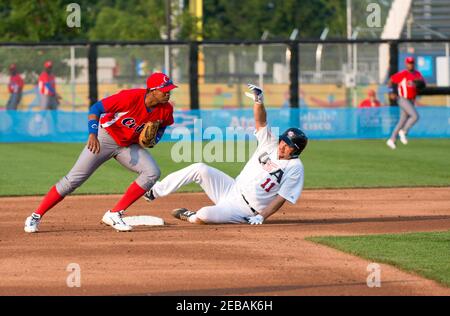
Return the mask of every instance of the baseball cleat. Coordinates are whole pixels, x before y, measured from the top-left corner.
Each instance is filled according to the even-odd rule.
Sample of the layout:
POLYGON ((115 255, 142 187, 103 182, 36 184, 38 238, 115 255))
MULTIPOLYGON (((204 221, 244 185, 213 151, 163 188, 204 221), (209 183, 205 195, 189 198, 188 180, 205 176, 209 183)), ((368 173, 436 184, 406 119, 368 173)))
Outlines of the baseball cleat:
POLYGON ((144 199, 148 202, 150 202, 156 198, 154 197, 152 189, 151 189, 145 193, 143 197, 144 197, 144 199))
POLYGON ((401 142, 402 144, 407 145, 408 143, 408 141, 406 137, 406 133, 402 130, 400 130, 398 134, 401 142))
POLYGON ((131 231, 132 227, 128 225, 124 222, 122 218, 123 214, 124 211, 115 212, 107 211, 104 215, 102 219, 103 223, 112 227, 118 231, 121 232, 127 231, 131 231))
POLYGON ((390 140, 387 140, 386 145, 392 149, 394 149, 392 150, 396 149, 396 147, 395 143, 392 139, 388 139, 390 140))
POLYGON ((189 217, 196 214, 195 212, 190 211, 185 208, 177 208, 179 209, 174 209, 172 212, 172 216, 173 216, 178 219, 185 221, 188 221, 189 217))
POLYGON ((32 215, 27 218, 25 222, 24 231, 28 233, 34 233, 39 231, 38 227, 39 227, 40 222, 41 218, 41 215, 33 213, 32 215))

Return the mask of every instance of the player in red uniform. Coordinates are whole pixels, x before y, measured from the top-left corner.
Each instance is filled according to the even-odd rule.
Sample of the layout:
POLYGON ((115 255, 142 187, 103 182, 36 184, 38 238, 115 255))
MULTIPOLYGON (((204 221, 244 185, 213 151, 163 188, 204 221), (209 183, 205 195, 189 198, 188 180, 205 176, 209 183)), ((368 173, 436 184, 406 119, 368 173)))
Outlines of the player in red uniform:
POLYGON ((119 202, 103 216, 103 222, 119 231, 128 231, 133 229, 122 220, 123 212, 133 203, 154 185, 160 176, 160 170, 150 153, 139 145, 139 135, 145 124, 150 121, 160 121, 160 129, 158 130, 157 141, 163 136, 166 127, 173 124, 173 108, 169 101, 170 91, 176 87, 168 77, 162 73, 155 73, 147 78, 147 89, 135 89, 125 90, 99 101, 90 107, 88 120, 89 136, 87 144, 70 172, 52 187, 34 213, 25 220, 25 232, 37 232, 42 217, 46 212, 81 185, 98 167, 109 159, 114 158, 125 167, 139 174, 138 178, 132 183, 119 202))
POLYGON ((370 89, 367 94, 367 98, 361 101, 358 107, 361 108, 380 107, 381 105, 380 101, 376 98, 376 93, 374 90, 370 89))
POLYGON ((46 61, 44 64, 44 71, 40 75, 38 79, 38 85, 40 96, 40 102, 42 109, 49 110, 56 110, 59 104, 60 97, 56 91, 56 84, 55 77, 52 73, 53 64, 52 61, 46 61))
POLYGON ((388 82, 388 86, 392 88, 392 84, 398 84, 398 104, 401 109, 401 113, 400 118, 391 136, 385 144, 392 149, 396 149, 396 144, 397 136, 399 137, 401 142, 406 145, 408 142, 406 136, 410 128, 416 123, 419 118, 417 111, 415 108, 415 101, 418 91, 418 86, 425 87, 425 80, 419 71, 415 70, 415 61, 413 57, 407 57, 405 61, 407 69, 393 75, 388 82))
POLYGON ((7 103, 6 109, 9 110, 16 110, 20 102, 22 96, 22 92, 24 84, 22 77, 18 74, 16 65, 15 64, 11 64, 9 68, 10 74, 10 80, 8 86, 8 90, 10 94, 10 96, 7 103))

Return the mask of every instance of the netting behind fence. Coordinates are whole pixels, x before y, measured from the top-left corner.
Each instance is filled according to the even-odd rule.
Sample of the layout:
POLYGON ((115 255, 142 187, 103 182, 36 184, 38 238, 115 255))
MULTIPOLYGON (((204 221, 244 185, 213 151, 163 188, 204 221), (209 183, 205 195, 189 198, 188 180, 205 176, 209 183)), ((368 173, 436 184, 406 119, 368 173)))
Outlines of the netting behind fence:
MULTIPOLYGON (((292 58, 289 43, 260 43, 253 44, 223 43, 199 43, 198 56, 191 57, 189 44, 137 44, 129 45, 97 44, 97 85, 93 85, 99 99, 129 88, 144 87, 146 76, 155 71, 169 73, 179 88, 173 91, 172 99, 177 109, 188 109, 193 106, 205 109, 238 109, 251 107, 252 103, 244 95, 248 82, 264 85, 266 106, 270 108, 286 108, 290 106, 290 94, 293 84, 290 79, 292 58), (198 80, 192 80, 191 58, 198 58, 198 80), (192 104, 191 88, 196 82, 199 94, 197 104, 192 104)), ((366 99, 372 89, 381 105, 389 105, 386 83, 390 58, 388 44, 377 42, 363 43, 343 42, 318 42, 298 42, 299 60, 294 66, 298 70, 299 92, 299 103, 301 108, 334 108, 357 107, 366 99)), ((10 96, 7 87, 9 81, 8 66, 14 63, 25 82, 22 98, 18 110, 40 110, 40 97, 37 85, 37 78, 42 71, 44 61, 53 60, 53 71, 56 76, 57 92, 62 96, 59 109, 69 111, 86 111, 91 102, 88 52, 90 47, 79 44, 74 46, 0 46, 0 58, 2 65, 0 76, 0 108, 5 107, 10 96)), ((423 73, 429 85, 450 86, 449 78, 450 68, 446 56, 450 55, 449 42, 429 43, 401 42, 398 50, 399 69, 404 68, 403 58, 408 55, 416 55, 418 70, 423 73)), ((419 97, 417 104, 425 106, 450 106, 450 98, 445 95, 419 97)))

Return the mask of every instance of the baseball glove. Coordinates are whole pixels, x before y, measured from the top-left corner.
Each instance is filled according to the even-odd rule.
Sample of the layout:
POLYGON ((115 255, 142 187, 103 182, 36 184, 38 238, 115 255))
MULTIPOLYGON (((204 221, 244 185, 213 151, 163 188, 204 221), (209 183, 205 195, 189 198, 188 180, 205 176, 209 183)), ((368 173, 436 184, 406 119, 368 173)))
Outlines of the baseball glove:
POLYGON ((422 89, 426 88, 426 83, 422 80, 414 80, 414 83, 416 87, 419 91, 424 90, 422 89))
POLYGON ((157 121, 153 122, 147 122, 144 127, 139 136, 139 143, 142 147, 147 148, 151 148, 155 146, 156 144, 156 139, 157 133, 161 123, 160 121, 157 121))

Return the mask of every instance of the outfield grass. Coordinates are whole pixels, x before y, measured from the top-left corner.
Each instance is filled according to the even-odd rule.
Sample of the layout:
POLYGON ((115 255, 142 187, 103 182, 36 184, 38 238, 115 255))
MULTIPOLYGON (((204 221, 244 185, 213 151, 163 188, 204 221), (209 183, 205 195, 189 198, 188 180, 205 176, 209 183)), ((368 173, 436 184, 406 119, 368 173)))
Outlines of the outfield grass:
MULTIPOLYGON (((380 187, 429 186, 450 186, 450 139, 436 139, 434 140, 412 140, 408 146, 399 145, 398 149, 393 151, 386 147, 383 140, 316 141, 311 141, 301 158, 305 166, 305 188, 335 188, 380 187)), ((48 189, 52 185, 68 172, 80 154, 84 144, 34 143, 4 144, 0 145, 0 195, 25 195, 44 194, 48 189)), ((93 176, 75 192, 81 194, 122 193, 136 176, 118 164, 114 159, 99 168, 93 176)), ((191 163, 173 163, 170 153, 174 143, 162 143, 150 150, 161 168, 163 177, 169 173, 186 166, 191 163)), ((217 162, 209 164, 234 177, 238 175, 245 162, 217 162)), ((182 190, 193 191, 200 189, 197 185, 189 185, 182 190)))
POLYGON ((344 237, 318 237, 306 238, 308 240, 329 246, 364 258, 379 263, 386 263, 392 265, 409 272, 414 272, 425 277, 436 281, 442 284, 450 287, 450 231, 444 232, 418 233, 396 234, 376 235, 344 237))

